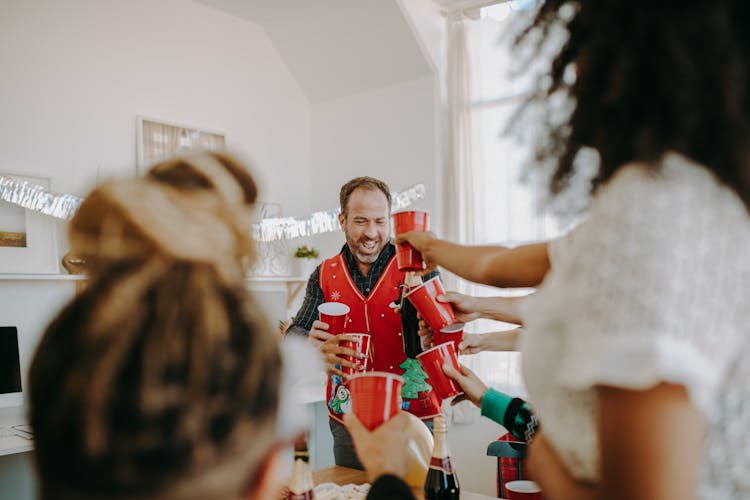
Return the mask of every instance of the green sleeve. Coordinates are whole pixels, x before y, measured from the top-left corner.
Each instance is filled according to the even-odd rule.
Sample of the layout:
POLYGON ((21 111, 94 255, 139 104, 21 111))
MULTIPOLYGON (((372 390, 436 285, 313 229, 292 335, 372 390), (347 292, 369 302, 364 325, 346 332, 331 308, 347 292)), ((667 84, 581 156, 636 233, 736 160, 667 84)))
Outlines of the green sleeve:
POLYGON ((513 398, 508 395, 490 388, 484 395, 481 401, 481 415, 490 419, 503 426, 503 420, 508 407, 513 398))

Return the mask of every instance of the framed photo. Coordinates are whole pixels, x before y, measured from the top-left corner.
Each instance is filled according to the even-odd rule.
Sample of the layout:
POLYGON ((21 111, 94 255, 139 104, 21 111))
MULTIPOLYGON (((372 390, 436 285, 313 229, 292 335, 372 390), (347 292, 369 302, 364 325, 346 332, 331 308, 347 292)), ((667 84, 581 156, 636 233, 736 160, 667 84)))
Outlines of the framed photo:
MULTIPOLYGON (((0 274, 54 274, 59 273, 55 227, 55 223, 52 217, 0 200, 0 274)), ((49 189, 49 178, 35 177, 10 173, 3 174, 23 181, 27 181, 49 189)))
POLYGON ((195 150, 224 151, 225 147, 225 135, 220 132, 206 130, 184 125, 138 116, 137 121, 137 163, 139 175, 143 175, 152 164, 179 153, 195 150))

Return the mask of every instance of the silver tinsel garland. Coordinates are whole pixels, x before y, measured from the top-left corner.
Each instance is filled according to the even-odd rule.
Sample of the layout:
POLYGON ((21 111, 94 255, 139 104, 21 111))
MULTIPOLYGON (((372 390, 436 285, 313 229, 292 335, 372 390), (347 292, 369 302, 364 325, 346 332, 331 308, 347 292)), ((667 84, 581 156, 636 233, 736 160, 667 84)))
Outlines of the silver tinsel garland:
POLYGON ((7 176, 0 175, 0 200, 18 205, 24 208, 62 219, 70 219, 81 204, 82 198, 73 195, 52 193, 43 187, 33 183, 7 176))
MULTIPOLYGON (((53 193, 39 185, 8 176, 0 175, 0 200, 61 219, 69 220, 81 204, 82 198, 73 195, 53 193)), ((340 210, 338 209, 316 212, 307 217, 267 218, 253 224, 253 238, 265 242, 308 236, 339 230, 338 215, 340 210)), ((398 210, 410 205, 425 196, 425 188, 423 184, 416 184, 396 193, 392 193, 394 210, 398 210)))

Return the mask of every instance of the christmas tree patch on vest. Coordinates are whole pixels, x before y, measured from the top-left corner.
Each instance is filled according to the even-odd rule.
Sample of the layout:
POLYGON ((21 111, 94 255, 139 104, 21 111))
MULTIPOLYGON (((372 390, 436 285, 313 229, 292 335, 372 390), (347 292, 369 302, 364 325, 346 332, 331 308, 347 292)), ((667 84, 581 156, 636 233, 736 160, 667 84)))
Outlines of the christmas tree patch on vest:
POLYGON ((408 358, 398 366, 405 372, 401 375, 405 381, 402 391, 402 399, 418 399, 420 392, 427 392, 433 389, 426 381, 427 375, 423 370, 419 362, 416 359, 408 358))

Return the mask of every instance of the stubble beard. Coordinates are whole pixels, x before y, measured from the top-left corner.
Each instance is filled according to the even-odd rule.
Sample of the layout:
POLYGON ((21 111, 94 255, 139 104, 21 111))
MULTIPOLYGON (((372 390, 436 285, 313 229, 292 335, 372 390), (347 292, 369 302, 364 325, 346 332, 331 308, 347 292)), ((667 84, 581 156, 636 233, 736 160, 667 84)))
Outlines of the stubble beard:
MULTIPOLYGON (((364 254, 359 251, 360 245, 358 242, 348 241, 350 249, 355 256, 358 261, 364 264, 371 264, 375 262, 384 248, 384 245, 381 245, 377 252, 370 254, 364 254)), ((377 248, 379 242, 375 239, 376 247, 377 248)))

